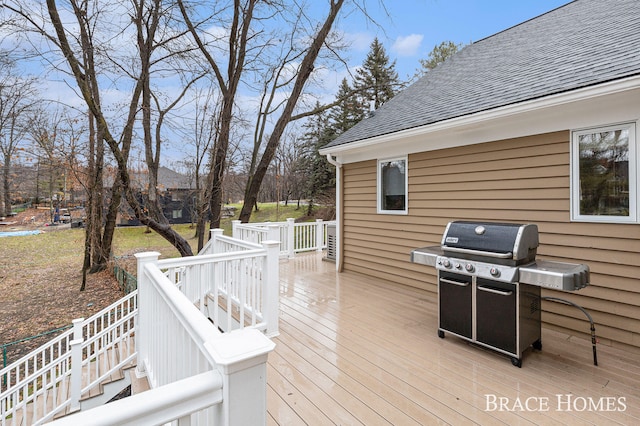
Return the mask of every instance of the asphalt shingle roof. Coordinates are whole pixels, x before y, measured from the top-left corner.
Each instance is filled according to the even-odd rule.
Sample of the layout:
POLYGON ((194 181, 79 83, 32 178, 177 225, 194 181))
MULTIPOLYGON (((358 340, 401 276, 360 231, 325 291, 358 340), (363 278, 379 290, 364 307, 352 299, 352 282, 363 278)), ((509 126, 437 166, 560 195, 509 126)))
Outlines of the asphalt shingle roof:
POLYGON ((521 102, 640 74, 640 0, 576 0, 530 20, 467 46, 376 110, 372 117, 365 119, 330 143, 325 148, 349 143, 521 102))

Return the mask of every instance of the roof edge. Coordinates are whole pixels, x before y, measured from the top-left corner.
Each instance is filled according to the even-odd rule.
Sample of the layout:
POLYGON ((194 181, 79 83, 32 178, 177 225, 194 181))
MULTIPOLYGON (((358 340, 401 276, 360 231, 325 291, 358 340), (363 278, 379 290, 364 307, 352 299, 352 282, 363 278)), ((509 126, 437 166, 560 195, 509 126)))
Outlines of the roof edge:
POLYGON ((640 88, 640 75, 634 75, 595 85, 576 89, 543 97, 482 111, 429 124, 382 135, 329 147, 319 149, 320 155, 338 155, 363 150, 406 138, 415 138, 435 132, 450 130, 465 126, 476 125, 483 122, 561 105, 625 91, 640 88))

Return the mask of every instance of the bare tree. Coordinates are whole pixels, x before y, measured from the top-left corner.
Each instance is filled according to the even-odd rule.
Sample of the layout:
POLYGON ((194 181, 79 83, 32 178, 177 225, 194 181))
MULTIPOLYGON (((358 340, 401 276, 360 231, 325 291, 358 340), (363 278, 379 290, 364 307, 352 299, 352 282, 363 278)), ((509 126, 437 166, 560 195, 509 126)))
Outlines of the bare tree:
POLYGON ((47 193, 47 197, 51 200, 50 209, 50 221, 54 223, 54 210, 58 211, 63 205, 66 200, 66 190, 65 186, 66 172, 66 166, 63 143, 62 115, 60 111, 51 112, 45 108, 39 108, 34 113, 27 132, 32 143, 31 152, 38 162, 40 171, 39 176, 47 193))
POLYGON ((188 29, 209 65, 217 82, 221 97, 218 119, 218 130, 212 152, 206 185, 205 198, 208 202, 211 221, 211 227, 218 227, 221 217, 223 178, 227 163, 227 157, 236 97, 242 78, 247 56, 247 50, 250 46, 249 41, 253 35, 250 31, 256 5, 259 0, 235 0, 227 13, 215 9, 220 6, 216 3, 210 5, 214 9, 210 15, 217 16, 223 16, 228 13, 232 18, 222 28, 228 28, 226 60, 219 60, 213 51, 215 47, 208 44, 205 39, 208 35, 199 32, 202 22, 194 22, 192 11, 187 6, 183 0, 177 0, 188 29))
MULTIPOLYGON (((313 70, 315 62, 329 35, 331 29, 345 0, 331 0, 329 10, 325 20, 316 32, 303 56, 292 83, 292 88, 288 98, 284 105, 265 146, 263 154, 247 184, 244 203, 240 215, 240 221, 246 222, 250 219, 252 207, 256 201, 261 183, 274 156, 280 140, 293 115, 294 109, 313 70)), ((276 85, 280 79, 276 79, 276 85)))
POLYGON ((27 122, 30 117, 30 110, 35 102, 35 86, 33 80, 15 77, 10 63, 0 60, 0 164, 2 168, 2 199, 0 205, 0 215, 7 216, 11 214, 11 183, 12 161, 24 140, 28 126, 27 122))
MULTIPOLYGON (((231 150, 245 139, 241 132, 234 137, 243 106, 238 94, 245 90, 263 94, 258 110, 254 139, 241 219, 247 221, 281 138, 290 122, 314 112, 298 112, 318 61, 325 55, 338 58, 330 40, 331 31, 345 0, 328 0, 326 15, 319 20, 307 14, 309 5, 295 0, 287 1, 231 0, 220 2, 191 2, 176 0, 178 8, 169 0, 136 0, 117 2, 108 9, 97 1, 68 0, 64 2, 47 0, 45 10, 26 10, 27 5, 37 7, 36 3, 25 4, 18 0, 7 0, 3 6, 22 18, 27 27, 48 41, 50 49, 44 56, 57 70, 67 72, 73 79, 79 95, 89 108, 95 159, 93 182, 101 169, 97 161, 99 145, 106 142, 118 168, 106 221, 102 245, 110 248, 115 212, 121 194, 125 197, 138 219, 170 241, 183 255, 192 253, 190 247, 158 214, 148 215, 139 202, 127 166, 133 142, 140 132, 150 173, 149 192, 152 202, 155 195, 154 169, 158 167, 163 140, 161 130, 169 113, 185 95, 185 91, 173 97, 160 93, 153 84, 154 71, 161 78, 173 73, 183 76, 182 87, 189 87, 200 74, 188 52, 197 47, 201 59, 205 61, 219 94, 214 124, 214 139, 210 149, 202 204, 208 205, 211 226, 219 226, 224 187, 224 176, 231 168, 231 150), (114 109, 102 102, 105 84, 130 88, 127 95, 114 109), (136 54, 115 46, 135 37, 136 54), (63 4, 68 6, 63 15, 68 22, 63 20, 58 9, 63 4), (56 59, 51 52, 61 52, 64 60, 56 59), (190 35, 190 43, 181 36, 186 30, 190 35), (126 56, 116 57, 119 51, 127 52, 126 56), (115 121, 113 111, 122 112, 115 121), (108 11, 117 8, 115 15, 108 11)), ((367 14, 363 1, 352 0, 354 7, 367 14)))
MULTIPOLYGON (((211 4, 211 11, 207 14, 217 19, 218 28, 229 28, 223 37, 215 38, 213 34, 206 33, 203 28, 210 27, 204 19, 197 20, 196 8, 182 0, 178 0, 186 24, 203 55, 207 60, 216 79, 221 93, 221 106, 218 120, 220 124, 207 182, 211 219, 211 226, 217 226, 220 219, 224 173, 226 167, 231 125, 234 118, 237 94, 242 83, 251 85, 245 74, 253 76, 262 93, 261 105, 255 130, 253 148, 243 206, 240 216, 240 220, 247 221, 256 202, 262 181, 275 154, 276 148, 311 75, 316 61, 345 0, 330 0, 327 14, 323 21, 317 22, 307 15, 305 3, 280 1, 260 2, 256 0, 234 0, 225 11, 218 2, 211 4), (267 136, 267 125, 274 127, 269 130, 267 136), (259 60, 265 57, 271 62, 259 60), (229 15, 229 20, 223 21, 229 15)), ((199 5, 201 12, 204 5, 199 5)))
POLYGON ((196 218, 196 235, 198 238, 198 251, 204 246, 205 223, 207 218, 208 204, 204 192, 205 189, 202 181, 203 177, 205 162, 207 155, 214 145, 217 132, 217 123, 216 116, 219 114, 218 109, 219 105, 216 101, 217 97, 217 91, 214 86, 210 86, 206 91, 202 90, 197 92, 195 102, 195 119, 193 125, 193 130, 189 139, 194 149, 194 151, 189 161, 191 165, 189 172, 192 176, 195 189, 194 215, 191 216, 196 218))
POLYGON ((195 83, 205 75, 204 71, 199 71, 195 59, 189 55, 191 49, 180 42, 183 34, 175 31, 176 26, 173 22, 172 9, 174 3, 160 0, 149 1, 137 0, 132 2, 134 9, 133 21, 136 28, 138 51, 140 66, 140 78, 142 82, 141 105, 142 118, 141 122, 143 134, 145 158, 148 171, 148 195, 145 205, 151 217, 160 223, 167 225, 169 223, 162 211, 159 201, 157 189, 159 185, 158 178, 163 142, 163 128, 171 112, 183 99, 195 83), (167 68, 180 77, 180 91, 172 98, 152 85, 154 79, 163 79, 167 73, 167 68), (189 61, 190 66, 184 63, 185 59, 189 61))
MULTIPOLYGON (((7 7, 25 20, 29 28, 36 31, 53 45, 53 50, 61 52, 81 97, 86 104, 95 123, 96 143, 106 142, 118 168, 118 175, 111 192, 111 207, 119 205, 120 193, 124 196, 138 219, 172 243, 182 255, 191 255, 192 251, 187 241, 168 225, 152 218, 138 201, 127 166, 142 103, 143 128, 150 129, 150 121, 145 111, 145 106, 150 110, 151 94, 149 83, 150 70, 154 63, 153 54, 161 55, 156 49, 159 45, 166 46, 170 43, 165 38, 159 37, 157 31, 160 26, 160 18, 167 11, 165 3, 159 0, 151 2, 133 2, 129 9, 124 9, 126 2, 116 4, 119 15, 109 14, 106 8, 101 9, 97 2, 69 0, 65 16, 75 18, 74 24, 62 21, 56 0, 47 0, 46 5, 46 15, 27 10, 21 2, 11 2, 7 7), (103 84, 109 84, 125 77, 130 79, 131 89, 119 137, 114 136, 118 126, 111 115, 106 113, 101 98, 103 84), (137 62, 130 57, 119 60, 114 54, 119 51, 109 44, 120 42, 122 37, 132 31, 125 26, 133 24, 139 54, 137 62), (120 18, 119 22, 110 22, 116 18, 120 18), (47 30, 52 27, 53 32, 47 30)), ((102 243, 110 248, 115 222, 107 220, 102 243)), ((109 208, 107 218, 111 217, 113 210, 109 208)))

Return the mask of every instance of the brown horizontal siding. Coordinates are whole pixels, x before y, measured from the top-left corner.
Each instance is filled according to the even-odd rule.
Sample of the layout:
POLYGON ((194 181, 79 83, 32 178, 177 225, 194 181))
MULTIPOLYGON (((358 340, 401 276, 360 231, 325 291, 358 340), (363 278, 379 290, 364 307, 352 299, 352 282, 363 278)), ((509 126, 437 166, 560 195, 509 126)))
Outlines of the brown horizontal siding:
MULTIPOLYGON (((545 295, 568 299, 586 308, 594 318, 601 341, 615 345, 640 347, 640 227, 636 225, 570 222, 569 131, 409 155, 409 215, 382 215, 376 213, 376 160, 344 165, 343 171, 344 204, 343 209, 344 236, 343 251, 345 269, 436 292, 436 275, 433 268, 409 263, 410 251, 417 247, 439 244, 445 225, 452 220, 506 221, 538 224, 540 232, 539 258, 561 261, 588 264, 591 270, 591 285, 577 292, 567 293, 544 290, 545 295)), ((549 327, 587 337, 590 331, 580 310, 561 304, 545 302, 543 320, 549 327)))
MULTIPOLYGON (((598 248, 610 252, 609 257, 615 257, 614 252, 632 253, 636 254, 640 252, 640 239, 636 240, 628 239, 622 247, 620 244, 619 237, 627 237, 630 235, 622 235, 617 238, 612 238, 610 233, 605 232, 594 235, 574 235, 569 242, 564 234, 560 233, 562 228, 558 229, 558 232, 550 233, 547 225, 545 227, 547 232, 541 237, 541 244, 546 244, 560 246, 569 244, 573 247, 598 248), (595 242, 593 237, 598 236, 597 247, 594 246, 595 242)), ((638 263, 637 256, 634 263, 638 263)))
MULTIPOLYGON (((525 186, 533 190, 545 191, 546 190, 556 190, 560 187, 568 187, 568 183, 564 182, 565 177, 549 176, 551 177, 539 177, 523 178, 516 181, 511 181, 497 178, 490 180, 463 181, 465 184, 466 191, 470 192, 481 191, 491 191, 508 189, 511 190, 518 190, 525 186)), ((432 189, 434 193, 441 193, 443 198, 452 191, 458 191, 460 182, 440 182, 437 188, 432 189)), ((433 183, 433 178, 424 178, 424 183, 417 182, 417 179, 412 179, 411 183, 411 187, 416 188, 429 183, 433 183)))
MULTIPOLYGON (((479 182, 483 184, 488 185, 495 183, 505 182, 504 170, 486 170, 484 171, 471 172, 469 171, 462 175, 446 175, 428 174, 412 176, 410 184, 414 184, 437 183, 441 185, 448 185, 463 182, 470 184, 475 184, 479 182)), ((567 178, 565 174, 559 174, 559 172, 566 172, 566 165, 543 165, 536 169, 524 170, 520 170, 521 174, 520 179, 532 179, 537 180, 538 177, 547 178, 552 178, 560 176, 567 178)))

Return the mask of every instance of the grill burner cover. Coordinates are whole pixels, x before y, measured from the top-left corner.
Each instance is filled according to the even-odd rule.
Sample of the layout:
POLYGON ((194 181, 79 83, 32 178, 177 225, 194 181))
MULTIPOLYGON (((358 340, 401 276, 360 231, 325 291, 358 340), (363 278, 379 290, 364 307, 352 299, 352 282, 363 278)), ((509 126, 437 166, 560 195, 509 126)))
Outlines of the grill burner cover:
POLYGON ((442 238, 441 247, 445 255, 468 259, 486 261, 514 266, 519 264, 532 262, 535 258, 538 245, 538 229, 536 225, 529 224, 496 223, 484 222, 453 221, 448 224, 442 238))

